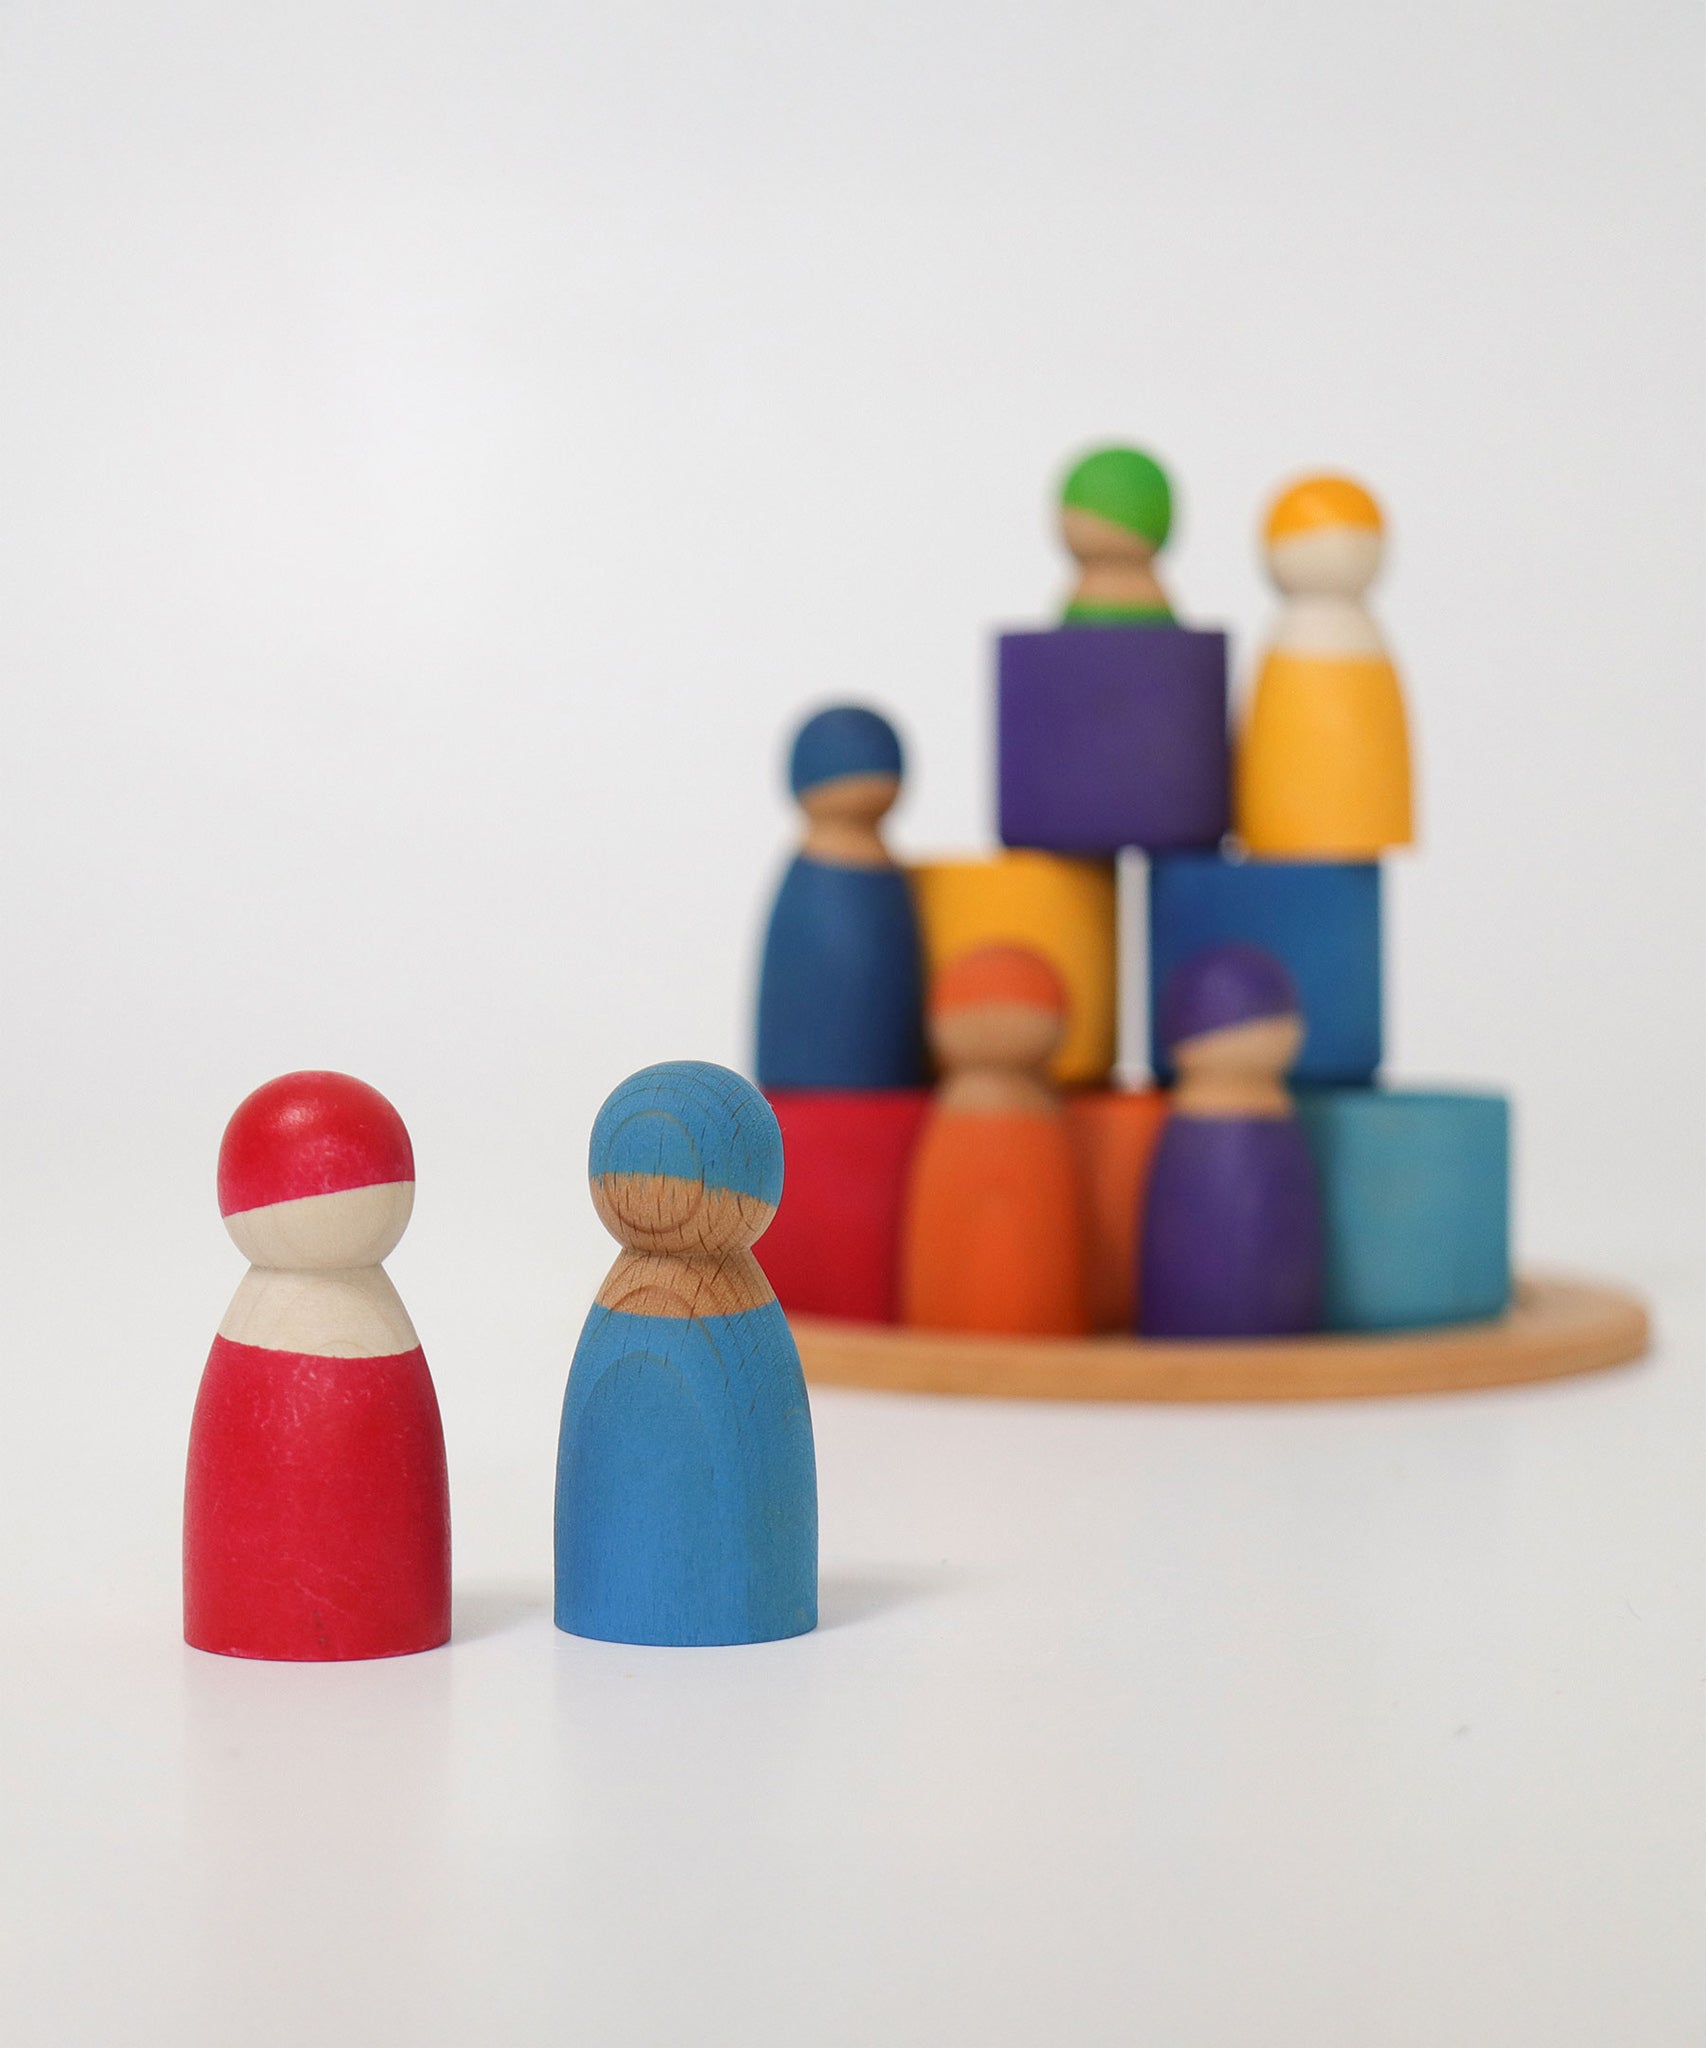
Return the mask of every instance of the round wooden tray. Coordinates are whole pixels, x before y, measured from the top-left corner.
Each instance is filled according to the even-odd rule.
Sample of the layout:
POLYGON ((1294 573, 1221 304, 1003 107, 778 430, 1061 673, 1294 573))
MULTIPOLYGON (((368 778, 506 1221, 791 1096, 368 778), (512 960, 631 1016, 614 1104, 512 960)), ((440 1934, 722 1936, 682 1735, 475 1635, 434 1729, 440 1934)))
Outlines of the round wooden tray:
POLYGON ((1238 1341, 1202 1340, 1144 1341, 1116 1336, 1070 1339, 988 1336, 789 1316, 809 1381, 878 1389, 1016 1398, 1147 1401, 1286 1400, 1456 1391, 1560 1377, 1633 1361, 1649 1347, 1649 1319, 1640 1300, 1624 1290, 1579 1279, 1540 1277, 1519 1281, 1512 1309, 1496 1321, 1423 1330, 1238 1341))

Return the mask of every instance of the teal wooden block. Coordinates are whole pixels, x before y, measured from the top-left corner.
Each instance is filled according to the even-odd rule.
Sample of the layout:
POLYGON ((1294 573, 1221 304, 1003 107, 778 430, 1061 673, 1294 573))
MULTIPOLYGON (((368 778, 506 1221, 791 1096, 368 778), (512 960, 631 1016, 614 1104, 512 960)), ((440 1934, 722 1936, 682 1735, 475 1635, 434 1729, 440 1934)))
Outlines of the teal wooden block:
POLYGON ((1509 1204, 1509 1104, 1496 1094, 1354 1088, 1306 1088, 1297 1090, 1297 1108, 1320 1175, 1325 1239, 1324 1321, 1329 1329, 1362 1331, 1433 1326, 1496 1317, 1510 1299, 1509 1204))

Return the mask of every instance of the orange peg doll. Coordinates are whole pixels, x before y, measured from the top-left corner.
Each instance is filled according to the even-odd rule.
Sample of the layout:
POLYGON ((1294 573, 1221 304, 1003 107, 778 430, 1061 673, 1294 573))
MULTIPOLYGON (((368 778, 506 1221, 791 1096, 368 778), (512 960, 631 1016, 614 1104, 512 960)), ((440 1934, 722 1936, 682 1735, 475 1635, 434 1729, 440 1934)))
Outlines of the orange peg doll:
POLYGON ((920 1327, 1009 1334, 1077 1335, 1089 1332, 1089 1295, 1081 1197, 1071 1137, 1046 1071, 1066 1029, 1069 995, 1057 971, 1039 955, 1018 946, 990 945, 953 960, 935 979, 928 1001, 929 1039, 944 1076, 914 1158, 902 1233, 902 1321, 920 1327))

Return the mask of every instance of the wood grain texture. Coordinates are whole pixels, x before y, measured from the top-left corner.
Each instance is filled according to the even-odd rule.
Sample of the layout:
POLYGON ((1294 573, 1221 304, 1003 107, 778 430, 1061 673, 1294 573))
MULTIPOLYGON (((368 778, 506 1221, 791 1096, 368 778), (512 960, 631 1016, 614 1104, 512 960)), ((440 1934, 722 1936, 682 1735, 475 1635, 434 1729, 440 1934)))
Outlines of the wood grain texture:
POLYGON ((387 1357, 415 1349, 420 1341, 396 1290, 382 1266, 371 1265, 342 1270, 294 1271, 253 1265, 243 1278, 218 1328, 218 1334, 231 1342, 284 1352, 330 1358, 387 1357))
POLYGON ((751 1250, 739 1249, 717 1257, 690 1257, 682 1254, 623 1250, 594 1297, 599 1306, 656 1319, 685 1319, 732 1315, 774 1302, 774 1292, 751 1250))
POLYGON ((1547 1276, 1520 1281, 1513 1309, 1496 1321, 1444 1329, 1376 1335, 1325 1334, 1253 1341, 1005 1338, 887 1328, 801 1317, 791 1319, 808 1380, 821 1384, 1002 1398, 1125 1401, 1295 1400, 1458 1391, 1558 1378, 1633 1361, 1647 1352, 1650 1324, 1643 1302, 1622 1288, 1588 1280, 1547 1276))

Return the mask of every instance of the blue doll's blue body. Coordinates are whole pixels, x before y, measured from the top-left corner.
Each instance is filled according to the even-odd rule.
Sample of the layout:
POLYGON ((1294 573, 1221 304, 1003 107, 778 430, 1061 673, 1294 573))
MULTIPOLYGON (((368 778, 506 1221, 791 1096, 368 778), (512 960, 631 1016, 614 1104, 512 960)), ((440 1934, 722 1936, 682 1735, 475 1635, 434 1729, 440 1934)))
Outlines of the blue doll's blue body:
POLYGON ((637 1315, 598 1305, 590 1312, 572 1364, 562 1416, 556 1495, 556 1623, 570 1633, 609 1641, 680 1646, 759 1642, 801 1634, 816 1626, 817 1507, 813 1438, 805 1384, 793 1338, 780 1307, 773 1302, 737 1313, 701 1318, 637 1315))
POLYGON ((922 942, 907 876, 887 863, 875 838, 875 820, 900 784, 905 765, 898 735, 883 716, 864 706, 825 708, 806 721, 796 737, 790 761, 790 787, 802 801, 831 784, 875 779, 890 792, 869 815, 875 859, 846 861, 802 851, 787 867, 767 929, 759 989, 756 1070, 762 1088, 795 1090, 904 1088, 922 1085, 924 1074, 922 942))

